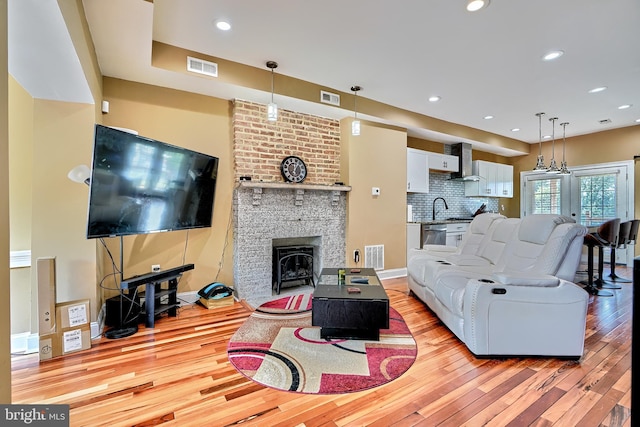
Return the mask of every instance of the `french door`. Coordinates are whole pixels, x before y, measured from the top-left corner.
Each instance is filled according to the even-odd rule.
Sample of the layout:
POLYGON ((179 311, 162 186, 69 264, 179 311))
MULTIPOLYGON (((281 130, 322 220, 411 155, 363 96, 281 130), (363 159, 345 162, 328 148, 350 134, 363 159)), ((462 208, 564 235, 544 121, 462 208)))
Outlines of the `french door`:
MULTIPOLYGON (((571 175, 558 175, 535 172, 521 172, 521 216, 543 213, 552 213, 570 216, 579 223, 588 227, 592 230, 607 220, 618 218, 623 222, 634 219, 633 204, 633 162, 622 162, 573 167, 571 175)), ((616 250, 616 262, 630 266, 634 250, 630 247, 625 250, 616 250)))

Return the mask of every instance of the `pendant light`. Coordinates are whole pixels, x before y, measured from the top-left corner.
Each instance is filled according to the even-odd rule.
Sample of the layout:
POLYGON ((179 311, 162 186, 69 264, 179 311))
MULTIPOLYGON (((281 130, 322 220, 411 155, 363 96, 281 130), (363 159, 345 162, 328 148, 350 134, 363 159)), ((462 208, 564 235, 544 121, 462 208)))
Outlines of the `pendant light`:
POLYGON ((357 93, 362 89, 361 87, 356 85, 351 87, 351 91, 355 92, 354 93, 354 119, 352 122, 352 132, 351 132, 353 136, 357 136, 360 135, 360 122, 357 118, 357 93))
POLYGON ((560 124, 563 128, 563 158, 562 160, 560 169, 559 174, 563 175, 567 175, 571 174, 571 172, 567 167, 567 163, 565 158, 566 150, 566 126, 570 123, 566 122, 564 122, 560 124))
POLYGON ((559 119, 557 117, 553 117, 548 120, 552 122, 552 157, 549 168, 547 169, 547 173, 549 173, 556 174, 560 172, 560 170, 557 166, 555 159, 554 153, 555 149, 555 121, 559 119))
POLYGON ((544 163, 544 158, 542 154, 542 137, 541 122, 542 116, 546 114, 544 112, 535 113, 539 120, 539 154, 537 157, 537 161, 536 165, 533 170, 536 171, 546 171, 547 169, 544 163))
POLYGON ((274 103, 274 69, 278 67, 277 62, 273 61, 268 61, 266 64, 267 67, 271 69, 271 102, 267 106, 267 117, 268 121, 277 121, 278 109, 277 104, 274 103))

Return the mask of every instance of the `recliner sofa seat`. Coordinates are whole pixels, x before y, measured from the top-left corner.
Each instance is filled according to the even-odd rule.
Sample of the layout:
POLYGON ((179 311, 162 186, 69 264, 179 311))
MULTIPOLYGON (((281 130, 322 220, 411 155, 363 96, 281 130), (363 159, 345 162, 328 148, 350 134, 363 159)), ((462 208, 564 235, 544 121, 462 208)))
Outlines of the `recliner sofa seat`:
POLYGON ((572 282, 581 256, 583 238, 587 230, 570 218, 558 215, 532 215, 522 219, 506 218, 492 214, 483 214, 473 219, 468 232, 478 243, 472 251, 461 251, 412 250, 408 262, 408 283, 413 294, 426 303, 451 331, 477 356, 523 356, 530 355, 580 358, 583 350, 588 293, 572 282), (476 232, 481 228, 485 233, 479 240, 476 232), (488 227, 473 227, 476 221, 488 227))

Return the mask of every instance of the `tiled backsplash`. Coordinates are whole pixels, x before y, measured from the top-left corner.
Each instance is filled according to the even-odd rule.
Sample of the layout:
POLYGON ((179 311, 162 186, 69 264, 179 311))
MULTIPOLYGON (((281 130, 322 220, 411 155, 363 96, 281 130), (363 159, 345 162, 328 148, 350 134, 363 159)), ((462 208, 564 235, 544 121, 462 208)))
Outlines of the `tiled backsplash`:
POLYGON ((465 197, 464 182, 449 180, 451 174, 434 171, 429 171, 429 193, 407 193, 407 204, 412 206, 413 217, 413 221, 419 222, 432 220, 432 212, 433 200, 438 197, 443 197, 446 201, 449 209, 445 211, 444 204, 440 200, 436 202, 436 219, 444 219, 452 217, 466 217, 471 216, 484 202, 486 205, 486 210, 497 212, 499 199, 495 198, 489 198, 465 197))

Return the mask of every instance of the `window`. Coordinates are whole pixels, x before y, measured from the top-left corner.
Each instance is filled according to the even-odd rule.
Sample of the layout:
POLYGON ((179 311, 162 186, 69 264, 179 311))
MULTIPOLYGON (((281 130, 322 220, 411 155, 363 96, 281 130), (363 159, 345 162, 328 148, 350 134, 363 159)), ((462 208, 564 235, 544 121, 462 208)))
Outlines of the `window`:
POLYGON ((606 221, 617 217, 617 174, 605 174, 607 175, 583 176, 578 177, 580 192, 580 223, 587 226, 600 224, 606 221))
POLYGON ((523 176, 521 180, 524 187, 521 193, 524 206, 523 215, 538 214, 556 214, 569 215, 569 190, 570 186, 567 177, 560 175, 554 175, 535 173, 530 173, 523 176))
POLYGON ((561 182, 559 179, 541 179, 532 182, 533 188, 532 190, 534 199, 532 214, 561 214, 561 196, 560 198, 561 182))

